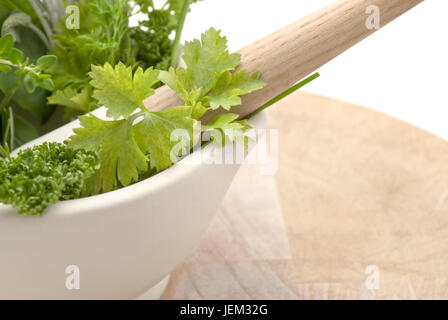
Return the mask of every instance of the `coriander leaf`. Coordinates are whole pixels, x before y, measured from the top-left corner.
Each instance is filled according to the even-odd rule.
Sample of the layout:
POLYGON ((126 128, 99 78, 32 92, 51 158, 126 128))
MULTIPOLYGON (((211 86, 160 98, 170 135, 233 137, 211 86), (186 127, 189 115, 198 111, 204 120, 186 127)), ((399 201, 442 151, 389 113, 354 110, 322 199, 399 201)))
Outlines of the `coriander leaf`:
POLYGON ((19 209, 19 213, 23 214, 40 215, 50 204, 58 201, 79 198, 85 189, 85 179, 93 174, 97 159, 94 153, 81 150, 73 150, 60 143, 46 143, 19 151, 18 156, 8 159, 0 159, 0 201, 5 204, 9 204, 19 209))
POLYGON ((108 117, 119 118, 120 116, 127 117, 133 113, 135 109, 143 107, 143 100, 154 93, 153 87, 158 81, 158 71, 151 68, 144 71, 139 67, 133 76, 132 67, 127 67, 121 62, 113 68, 108 62, 103 67, 97 66, 92 66, 92 70, 89 74, 92 78, 91 85, 96 89, 93 96, 97 99, 99 103, 105 105, 108 109, 107 113, 108 117))
POLYGON ((134 117, 124 120, 107 121, 101 120, 92 115, 80 116, 81 128, 74 129, 75 135, 71 137, 68 146, 79 149, 83 149, 97 152, 100 162, 100 167, 95 180, 97 183, 89 190, 94 194, 101 191, 106 192, 113 190, 118 186, 118 182, 125 186, 138 180, 139 170, 143 171, 147 169, 147 158, 139 148, 133 136, 132 125, 134 117))
POLYGON ((171 136, 174 131, 179 129, 189 136, 188 141, 181 141, 182 149, 189 148, 193 140, 192 138, 195 122, 191 117, 192 108, 188 106, 181 106, 158 112, 144 112, 144 117, 142 121, 135 125, 134 130, 134 136, 141 150, 149 153, 150 167, 160 171, 170 167, 175 162, 172 153, 173 147, 180 142, 173 139, 173 141, 171 136))
POLYGON ((184 68, 179 67, 178 69, 171 68, 167 71, 160 71, 159 76, 159 80, 170 87, 173 90, 177 92, 179 96, 184 102, 188 104, 189 100, 189 93, 192 89, 191 84, 184 68))
POLYGON ((207 124, 202 126, 202 131, 210 131, 217 130, 221 132, 222 136, 222 144, 225 145, 226 141, 243 143, 246 144, 246 140, 249 139, 245 134, 251 127, 245 120, 235 121, 239 118, 238 114, 229 113, 225 113, 220 115, 216 117, 207 124))
POLYGON ((179 97, 188 105, 193 106, 193 118, 198 119, 204 115, 209 109, 217 109, 221 107, 227 110, 242 103, 241 96, 255 91, 264 87, 266 83, 260 79, 260 73, 256 73, 250 74, 244 70, 234 71, 239 64, 241 57, 237 54, 229 54, 227 47, 227 41, 225 37, 220 36, 220 32, 212 28, 202 35, 201 41, 195 40, 186 44, 184 50, 184 59, 187 65, 187 69, 181 68, 171 68, 167 71, 161 71, 158 79, 178 93, 179 97))
POLYGON ((218 79, 211 94, 210 101, 210 107, 214 110, 221 107, 227 110, 234 106, 240 105, 242 102, 240 96, 262 89, 266 84, 264 81, 260 80, 260 73, 257 72, 249 75, 245 70, 235 72, 233 78, 231 72, 224 72, 218 79))
POLYGON ((194 104, 192 108, 192 118, 196 120, 199 120, 209 109, 207 106, 206 108, 202 102, 198 102, 194 104))
POLYGON ((48 99, 48 104, 53 105, 63 105, 69 107, 65 112, 65 118, 68 119, 75 115, 77 113, 84 113, 88 112, 91 101, 88 90, 83 88, 80 92, 69 87, 63 90, 58 90, 53 93, 48 99))
POLYGON ((197 40, 198 39, 186 43, 184 47, 184 53, 183 58, 188 68, 187 69, 188 73, 191 78, 191 83, 194 88, 202 88, 205 93, 211 89, 216 75, 220 75, 222 72, 234 70, 240 63, 240 54, 230 54, 227 48, 227 38, 220 36, 220 31, 211 28, 201 36, 201 41, 197 40))
MULTIPOLYGON (((179 67, 178 69, 171 68, 167 71, 160 71, 159 80, 166 84, 172 89, 178 93, 179 97, 183 100, 186 105, 194 106, 198 105, 202 113, 199 117, 194 116, 195 119, 199 119, 206 111, 205 107, 209 102, 209 98, 204 95, 203 88, 192 88, 191 80, 185 69, 179 67)), ((193 113, 197 115, 198 114, 193 109, 193 113)))

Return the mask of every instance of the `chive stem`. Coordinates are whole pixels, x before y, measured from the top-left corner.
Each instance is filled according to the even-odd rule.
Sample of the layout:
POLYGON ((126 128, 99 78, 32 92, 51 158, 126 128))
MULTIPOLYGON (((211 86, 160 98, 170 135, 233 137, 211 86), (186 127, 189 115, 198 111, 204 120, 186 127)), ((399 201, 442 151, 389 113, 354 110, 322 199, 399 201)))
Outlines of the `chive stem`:
POLYGON ((14 145, 15 132, 14 115, 12 107, 9 107, 9 119, 10 143, 9 145, 11 150, 14 150, 15 146, 14 145))
POLYGON ((288 96, 304 86, 319 77, 321 75, 318 73, 314 73, 314 74, 301 81, 288 89, 284 91, 272 99, 256 110, 244 117, 243 119, 249 119, 262 111, 288 96))

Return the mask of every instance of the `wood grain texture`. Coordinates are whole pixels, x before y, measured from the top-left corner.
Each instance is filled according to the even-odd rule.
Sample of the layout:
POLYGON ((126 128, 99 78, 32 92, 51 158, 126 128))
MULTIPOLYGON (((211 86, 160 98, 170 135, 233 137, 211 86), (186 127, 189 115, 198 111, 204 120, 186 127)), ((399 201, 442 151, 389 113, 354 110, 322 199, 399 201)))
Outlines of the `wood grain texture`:
MULTIPOLYGON (((367 17, 366 10, 369 6, 376 5, 380 11, 380 22, 382 27, 424 0, 340 0, 256 42, 241 50, 241 68, 251 72, 260 71, 263 79, 268 83, 267 87, 244 97, 242 105, 231 110, 243 116, 253 111, 329 61, 371 34, 377 29, 367 29, 366 24, 367 17)), ((175 93, 169 87, 165 86, 158 89, 155 95, 143 101, 148 109, 156 111, 182 104, 175 93)), ((205 123, 221 111, 207 113, 204 119, 205 123)))
POLYGON ((448 177, 448 143, 419 129, 389 117, 349 103, 313 95, 301 93, 292 95, 269 110, 272 128, 279 128, 280 148, 278 173, 274 176, 261 176, 256 166, 245 166, 241 169, 212 225, 200 245, 173 274, 163 299, 215 299, 219 298, 238 299, 448 299, 448 177), (365 271, 370 264, 379 267, 379 290, 368 289, 364 284, 368 276, 365 271))

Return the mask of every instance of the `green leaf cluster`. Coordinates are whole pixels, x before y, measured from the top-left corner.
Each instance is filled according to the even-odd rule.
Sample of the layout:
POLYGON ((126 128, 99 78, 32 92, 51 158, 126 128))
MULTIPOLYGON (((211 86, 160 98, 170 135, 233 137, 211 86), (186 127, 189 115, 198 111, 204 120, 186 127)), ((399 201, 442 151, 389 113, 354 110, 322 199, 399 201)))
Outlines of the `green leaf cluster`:
POLYGON ((81 127, 76 129, 65 145, 49 143, 20 151, 18 157, 11 158, 7 149, 2 150, 7 159, 0 159, 0 181, 4 181, 0 188, 0 201, 18 207, 21 213, 40 214, 50 203, 109 191, 132 184, 170 167, 198 142, 202 131, 220 130, 232 142, 250 127, 243 121, 238 121, 238 114, 227 113, 217 117, 206 125, 201 125, 200 119, 204 113, 219 107, 228 109, 241 102, 241 96, 265 86, 258 75, 235 70, 239 63, 239 55, 228 53, 226 40, 216 29, 210 29, 198 40, 188 43, 183 53, 188 69, 161 71, 151 68, 145 70, 139 67, 135 70, 120 62, 114 66, 107 63, 103 66, 91 66, 90 85, 94 88, 93 97, 99 105, 104 105, 107 109, 108 120, 102 120, 91 114, 79 117, 81 127), (186 101, 184 105, 157 112, 148 111, 141 101, 154 93, 154 88, 161 81, 168 83, 186 101), (212 106, 213 97, 220 97, 220 102, 212 106))
MULTIPOLYGON (((241 97, 252 92, 262 89, 266 84, 261 78, 258 72, 250 74, 244 70, 236 70, 240 62, 240 54, 230 54, 227 48, 227 38, 220 35, 220 31, 211 28, 200 37, 202 38, 185 43, 183 59, 187 65, 186 69, 179 67, 175 69, 171 68, 167 71, 161 71, 159 78, 164 83, 174 90, 185 103, 193 107, 193 117, 199 119, 207 112, 221 108, 229 111, 232 107, 240 105, 242 101, 241 97)), ((237 135, 244 133, 249 127, 245 120, 238 121, 239 115, 229 113, 218 116, 202 128, 207 131, 215 129, 220 131, 231 141, 235 141, 237 135)))
POLYGON ((136 0, 139 12, 143 19, 140 20, 138 26, 133 28, 131 37, 135 42, 136 48, 137 60, 142 68, 154 67, 161 70, 166 70, 172 65, 177 64, 177 61, 171 61, 177 57, 178 52, 172 52, 178 50, 178 45, 182 27, 184 23, 185 16, 189 9, 189 5, 198 2, 198 0, 167 0, 162 7, 156 7, 153 0, 136 0), (174 40, 169 37, 175 32, 176 36, 174 40))
MULTIPOLYGON (((92 115, 80 116, 81 128, 74 129, 75 135, 71 137, 68 146, 97 152, 100 162, 100 167, 94 178, 89 181, 89 194, 93 194, 110 191, 122 186, 126 186, 139 180, 139 176, 148 172, 164 170, 173 164, 172 149, 177 142, 171 140, 171 133, 178 128, 192 135, 195 121, 191 116, 191 107, 181 106, 159 112, 149 112, 142 103, 143 99, 154 93, 153 87, 158 81, 159 71, 150 68, 145 71, 139 67, 134 73, 131 68, 120 63, 114 67, 108 64, 103 67, 93 66, 90 75, 92 79, 91 83, 95 88, 94 96, 99 104, 107 106, 107 115, 115 120, 108 121, 99 119, 92 115)), ((190 147, 190 140, 184 144, 184 148, 190 147)))
POLYGON ((131 9, 127 0, 81 0, 76 4, 79 9, 80 29, 67 29, 65 20, 61 20, 56 26, 53 38, 55 43, 54 54, 59 57, 58 64, 50 71, 55 82, 56 89, 48 99, 49 105, 59 105, 65 107, 65 118, 70 119, 76 115, 86 113, 98 107, 95 100, 91 98, 93 90, 90 84, 89 74, 91 65, 103 65, 107 63, 114 65, 120 61, 128 65, 135 65, 135 59, 130 40, 130 34, 129 19, 131 15, 131 9))
POLYGON ((31 64, 28 58, 26 59, 22 51, 14 47, 14 40, 12 34, 8 34, 0 38, 0 72, 10 72, 14 71, 15 74, 23 77, 23 82, 28 93, 32 94, 37 86, 50 91, 54 89, 54 84, 49 74, 43 72, 48 69, 56 63, 58 57, 51 55, 41 56, 36 62, 36 64, 31 64))
POLYGON ((75 199, 81 197, 85 191, 87 178, 93 174, 98 161, 95 153, 82 150, 75 150, 59 143, 46 143, 20 151, 16 157, 0 158, 0 201, 5 204, 9 204, 19 209, 19 213, 23 214, 40 215, 50 204, 63 200, 75 199))
MULTIPOLYGON (((13 36, 14 47, 10 54, 3 56, 2 60, 7 60, 7 64, 1 62, 0 83, 0 102, 2 109, 0 116, 2 143, 9 141, 11 147, 18 146, 38 137, 41 125, 47 123, 53 113, 54 108, 47 105, 48 90, 54 87, 49 77, 35 67, 41 66, 37 62, 40 57, 47 55, 53 46, 52 35, 52 28, 57 20, 65 14, 63 2, 58 0, 0 0, 0 28, 2 37, 13 36), (14 127, 14 134, 11 132, 14 127)), ((4 38, 3 45, 10 46, 10 41, 4 38)))
POLYGON ((185 45, 184 58, 187 64, 187 69, 179 68, 168 71, 160 71, 150 68, 145 71, 140 67, 133 73, 132 68, 120 63, 114 67, 108 64, 102 67, 93 66, 90 75, 92 79, 91 84, 95 89, 93 96, 99 103, 107 108, 107 116, 114 120, 102 120, 90 115, 80 117, 81 127, 74 130, 75 135, 71 137, 68 146, 98 152, 100 168, 89 184, 89 194, 109 191, 139 181, 140 176, 148 176, 148 172, 158 172, 169 167, 199 140, 198 136, 202 131, 219 130, 231 141, 235 141, 236 137, 244 133, 249 127, 245 121, 237 121, 238 115, 229 113, 216 117, 206 126, 200 127, 199 121, 205 112, 221 107, 228 109, 241 103, 241 96, 262 88, 265 84, 258 73, 250 74, 244 71, 234 71, 240 61, 240 55, 230 54, 227 49, 227 41, 219 32, 212 28, 202 35, 201 41, 196 40, 185 45), (176 90, 186 104, 158 112, 149 112, 141 101, 154 93, 154 87, 160 80, 176 90), (172 140, 172 134, 177 130, 183 130, 188 139, 172 140))
POLYGON ((172 40, 170 36, 177 31, 179 35, 184 22, 179 19, 184 4, 197 1, 177 0, 169 0, 160 8, 154 5, 153 1, 143 0, 138 1, 118 0, 79 0, 78 4, 81 21, 79 29, 68 30, 63 20, 56 26, 54 38, 55 44, 54 54, 59 57, 58 65, 50 71, 56 83, 56 89, 48 100, 48 104, 65 106, 67 120, 77 115, 86 113, 99 107, 97 100, 92 98, 93 91, 88 74, 92 65, 98 65, 102 66, 107 63, 114 67, 120 62, 135 69, 140 66, 144 69, 151 67, 159 69, 167 69, 171 61, 172 50, 176 45, 176 40, 172 40), (138 26, 130 26, 130 18, 139 16, 138 26))
POLYGON ((3 146, 9 145, 12 149, 16 145, 20 145, 38 136, 38 134, 34 127, 20 116, 15 114, 11 105, 14 101, 14 96, 20 92, 20 88, 23 86, 28 94, 32 94, 39 87, 45 90, 50 90, 54 89, 54 85, 50 75, 44 72, 53 65, 57 60, 56 56, 48 55, 38 58, 35 64, 30 63, 29 58, 26 58, 23 52, 14 46, 14 40, 12 34, 8 34, 0 38, 0 75, 2 76, 11 74, 16 80, 12 82, 10 87, 8 86, 4 96, 0 101, 1 129, 1 134, 3 146), (17 134, 14 132, 19 129, 17 134))
POLYGON ((9 141, 11 147, 16 147, 37 137, 44 132, 54 129, 63 124, 58 114, 53 116, 59 105, 65 108, 65 122, 78 115, 83 114, 100 107, 94 97, 89 75, 91 65, 104 65, 108 63, 114 66, 119 62, 136 69, 139 65, 145 69, 153 65, 159 68, 167 68, 173 60, 177 60, 175 53, 179 51, 180 36, 190 4, 197 0, 169 0, 159 8, 152 1, 108 0, 0 0, 0 36, 13 35, 15 49, 7 59, 10 63, 0 63, 0 101, 7 101, 0 114, 0 134, 0 142, 9 141), (40 74, 29 72, 25 77, 18 73, 9 71, 14 61, 18 61, 22 56, 18 51, 23 52, 23 60, 37 67, 39 58, 50 54, 58 57, 57 64, 40 74), (65 9, 69 5, 78 6, 80 22, 79 29, 69 30, 66 23, 69 12, 65 9), (140 16, 137 26, 130 26, 130 17, 140 16), (14 135, 10 129, 15 128, 14 135))

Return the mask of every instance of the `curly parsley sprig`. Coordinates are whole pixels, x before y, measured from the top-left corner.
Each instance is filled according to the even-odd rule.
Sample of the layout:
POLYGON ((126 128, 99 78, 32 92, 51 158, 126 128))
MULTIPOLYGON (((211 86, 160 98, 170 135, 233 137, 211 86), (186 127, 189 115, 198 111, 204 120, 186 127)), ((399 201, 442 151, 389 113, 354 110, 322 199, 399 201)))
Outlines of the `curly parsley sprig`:
POLYGON ((5 204, 9 204, 19 209, 19 213, 23 214, 40 215, 47 208, 49 204, 64 200, 80 198, 84 193, 87 179, 93 174, 98 161, 95 153, 82 150, 74 150, 60 143, 46 143, 20 151, 16 157, 10 157, 8 150, 2 150, 8 155, 7 159, 0 158, 0 201, 5 204))

